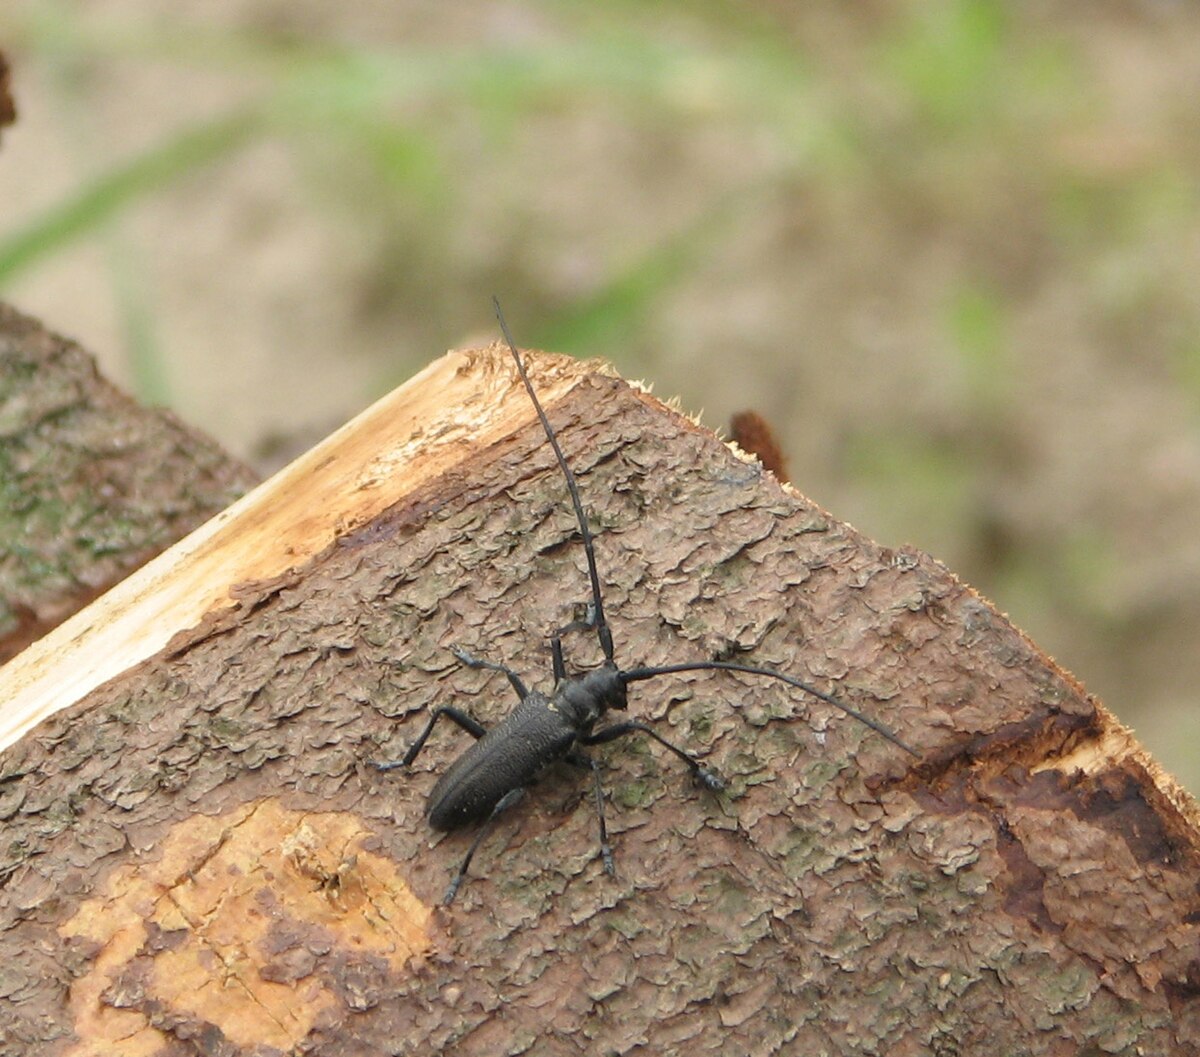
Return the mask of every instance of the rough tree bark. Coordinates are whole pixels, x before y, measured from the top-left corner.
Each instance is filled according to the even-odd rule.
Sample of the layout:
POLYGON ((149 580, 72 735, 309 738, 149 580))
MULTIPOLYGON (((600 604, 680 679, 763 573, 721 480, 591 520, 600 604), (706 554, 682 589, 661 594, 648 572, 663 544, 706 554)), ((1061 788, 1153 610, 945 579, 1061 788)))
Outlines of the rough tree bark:
POLYGON ((34 320, 0 302, 0 662, 5 661, 170 544, 217 513, 256 482, 253 473, 167 411, 143 409, 99 375, 93 360, 79 345, 46 330, 34 320))
MULTIPOLYGON (((452 643, 513 666, 548 689, 547 632, 570 619, 587 596, 583 560, 561 477, 502 349, 453 353, 0 670, 0 820, 0 1036, 3 1052, 61 1054, 841 1054, 1172 1054, 1200 1052, 1196 809, 1100 706, 977 595, 926 555, 878 547, 647 394, 570 360, 534 355, 532 369, 590 509, 619 661, 628 666, 714 657, 770 664, 826 686, 888 724, 922 752, 918 762, 844 716, 770 681, 708 671, 639 684, 631 710, 697 750, 730 781, 725 795, 702 794, 655 746, 621 741, 603 749, 618 878, 601 871, 588 787, 575 772, 553 773, 497 827, 452 909, 435 906, 470 836, 433 837, 421 817, 434 777, 469 739, 451 726, 436 732, 412 774, 375 772, 370 761, 397 757, 437 703, 455 703, 491 724, 514 703, 504 677, 463 669, 447 650, 452 643)), ((567 642, 572 663, 595 663, 595 643, 583 633, 567 642)))

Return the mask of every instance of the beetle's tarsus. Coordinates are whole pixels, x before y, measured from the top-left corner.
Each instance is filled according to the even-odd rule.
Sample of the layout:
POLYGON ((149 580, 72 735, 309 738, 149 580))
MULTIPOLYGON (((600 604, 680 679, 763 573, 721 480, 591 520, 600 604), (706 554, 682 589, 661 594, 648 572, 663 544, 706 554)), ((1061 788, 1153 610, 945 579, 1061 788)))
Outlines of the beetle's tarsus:
POLYGON ((616 876, 614 856, 611 847, 607 844, 601 845, 601 856, 605 872, 612 877, 616 876))
POLYGON ((479 659, 477 658, 463 647, 456 644, 449 646, 449 651, 462 663, 470 667, 475 667, 480 665, 479 659))
POLYGON ((370 765, 380 772, 386 772, 398 769, 405 768, 410 764, 406 757, 400 760, 388 761, 370 761, 370 765))

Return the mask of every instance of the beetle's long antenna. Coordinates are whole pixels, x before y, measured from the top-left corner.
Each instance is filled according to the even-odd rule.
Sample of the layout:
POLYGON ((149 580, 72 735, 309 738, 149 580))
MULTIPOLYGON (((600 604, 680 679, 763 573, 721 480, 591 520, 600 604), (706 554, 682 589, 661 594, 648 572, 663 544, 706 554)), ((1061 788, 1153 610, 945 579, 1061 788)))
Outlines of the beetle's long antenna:
POLYGON ((918 752, 903 741, 884 725, 842 702, 833 696, 807 683, 769 668, 743 665, 727 662, 710 661, 675 664, 658 667, 638 668, 619 673, 621 680, 626 683, 640 681, 667 674, 699 670, 724 670, 773 677, 801 690, 831 705, 854 718, 913 756, 919 756, 918 752))
POLYGON ((567 462, 526 371, 524 364, 504 319, 498 298, 493 297, 494 310, 502 332, 518 368, 519 373, 531 400, 566 481, 571 500, 576 514, 585 551, 593 598, 593 616, 591 621, 597 632, 601 647, 607 660, 615 664, 613 639, 604 615, 599 577, 595 558, 593 541, 574 475, 567 462))

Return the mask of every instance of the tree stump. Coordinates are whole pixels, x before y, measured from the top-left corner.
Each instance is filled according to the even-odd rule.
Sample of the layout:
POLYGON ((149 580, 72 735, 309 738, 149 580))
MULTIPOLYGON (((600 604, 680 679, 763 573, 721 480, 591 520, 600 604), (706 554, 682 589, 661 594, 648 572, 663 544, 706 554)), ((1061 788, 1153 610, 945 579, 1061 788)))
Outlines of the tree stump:
MULTIPOLYGON (((582 363, 534 353, 529 365, 589 509, 618 661, 625 667, 717 658, 769 665, 812 682, 887 724, 921 752, 917 761, 843 714, 771 680, 711 671, 666 676, 635 687, 630 712, 703 756, 729 783, 722 795, 696 789, 658 747, 629 740, 601 748, 617 877, 602 871, 589 786, 575 770, 553 771, 497 825, 452 907, 436 905, 472 834, 433 835, 422 816, 435 777, 470 739, 455 728, 437 729, 411 772, 378 773, 372 762, 398 758, 436 705, 454 704, 491 726, 516 702, 503 676, 462 668, 450 645, 517 668, 532 687, 551 689, 547 634, 578 616, 588 596, 584 560, 563 480, 504 348, 453 352, 0 669, 0 878, 0 1052, 61 1055, 494 1054, 1176 1054, 1200 1052, 1196 807, 1082 688, 936 560, 875 545, 649 394, 582 363)), ((595 638, 580 631, 565 642, 572 669, 598 663, 595 638)))

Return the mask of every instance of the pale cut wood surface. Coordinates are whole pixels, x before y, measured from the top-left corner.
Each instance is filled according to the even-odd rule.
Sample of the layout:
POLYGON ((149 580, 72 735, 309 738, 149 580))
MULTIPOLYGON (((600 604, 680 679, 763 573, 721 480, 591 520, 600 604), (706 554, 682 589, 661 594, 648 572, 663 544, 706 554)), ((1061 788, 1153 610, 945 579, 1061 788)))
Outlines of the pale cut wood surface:
MULTIPOLYGON (((549 690, 545 634, 575 616, 587 586, 565 487, 501 348, 444 358, 400 391, 409 414, 380 411, 291 469, 269 503, 253 495, 176 553, 190 586, 180 593, 168 561, 128 599, 156 626, 87 653, 89 639, 123 623, 126 606, 89 610, 56 651, 70 690, 26 698, 60 707, 0 755, 0 996, 0 1040, 14 1051, 59 1054, 641 1054, 1187 1054, 1200 1052, 1198 852, 1194 808, 1094 701, 972 591, 926 555, 878 547, 645 393, 563 359, 534 356, 533 369, 589 507, 619 660, 626 667, 710 657, 771 664, 825 686, 888 724, 922 752, 918 762, 844 716, 765 681, 704 672, 638 685, 630 710, 699 753, 730 782, 720 797, 692 789, 666 755, 634 740, 602 750, 618 877, 600 870, 588 784, 572 771, 551 775, 497 828, 452 909, 435 906, 471 835, 434 838, 421 818, 428 789, 467 739, 453 727, 436 732, 413 773, 377 774, 370 761, 397 757, 437 704, 456 704, 491 725, 515 703, 503 676, 463 670, 447 650, 453 642, 519 669, 533 686, 549 690), (76 679, 81 658, 108 673, 76 679)), ((43 651, 26 686, 52 686, 56 659, 43 651)), ((569 637, 572 664, 596 662, 589 635, 569 637)))

